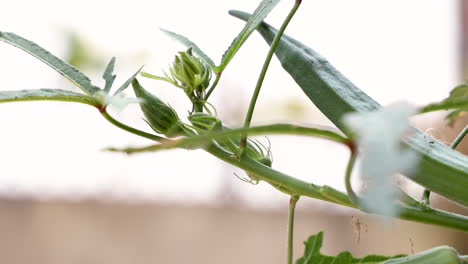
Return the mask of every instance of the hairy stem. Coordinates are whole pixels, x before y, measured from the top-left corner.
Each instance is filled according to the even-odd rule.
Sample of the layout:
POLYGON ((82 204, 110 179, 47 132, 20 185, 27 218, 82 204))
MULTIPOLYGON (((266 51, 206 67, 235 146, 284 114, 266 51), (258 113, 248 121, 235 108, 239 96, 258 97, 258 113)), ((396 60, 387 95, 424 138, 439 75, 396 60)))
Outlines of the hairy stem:
MULTIPOLYGON (((274 54, 276 48, 287 26, 298 9, 301 3, 300 1, 296 1, 293 7, 280 28, 272 43, 264 63, 260 74, 253 94, 250 103, 246 116, 244 124, 244 128, 248 128, 250 125, 254 110, 260 91, 262 85, 272 58, 274 54)), ((242 156, 247 143, 247 135, 243 135, 240 142, 240 149, 238 155, 242 156)))
POLYGON ((288 235, 287 256, 287 264, 292 264, 293 262, 293 245, 294 229, 294 225, 295 209, 297 202, 298 201, 300 197, 298 196, 291 196, 289 204, 288 223, 288 235))

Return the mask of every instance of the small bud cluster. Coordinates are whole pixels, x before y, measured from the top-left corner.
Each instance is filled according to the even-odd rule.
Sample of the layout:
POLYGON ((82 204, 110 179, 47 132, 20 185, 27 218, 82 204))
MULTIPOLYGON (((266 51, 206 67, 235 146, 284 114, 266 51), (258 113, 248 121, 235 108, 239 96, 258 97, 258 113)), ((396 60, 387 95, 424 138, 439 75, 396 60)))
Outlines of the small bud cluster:
POLYGON ((185 52, 179 52, 179 55, 175 57, 172 67, 170 68, 171 80, 178 87, 182 88, 192 102, 194 102, 197 100, 204 100, 205 92, 206 89, 209 85, 211 77, 211 71, 210 67, 205 64, 202 60, 197 57, 193 56, 191 47, 185 52))
MULTIPOLYGON (((188 118, 192 125, 198 129, 200 134, 206 131, 214 131, 226 129, 230 129, 228 127, 224 126, 221 121, 215 116, 205 113, 198 112, 191 114, 188 118)), ((246 152, 249 157, 253 159, 266 166, 271 167, 272 161, 270 149, 259 142, 250 139, 247 143, 246 152)), ((221 140, 215 140, 220 146, 236 155, 238 153, 240 146, 240 136, 234 138, 228 138, 221 140)), ((252 182, 258 182, 259 178, 252 174, 248 174, 248 175, 252 182)))

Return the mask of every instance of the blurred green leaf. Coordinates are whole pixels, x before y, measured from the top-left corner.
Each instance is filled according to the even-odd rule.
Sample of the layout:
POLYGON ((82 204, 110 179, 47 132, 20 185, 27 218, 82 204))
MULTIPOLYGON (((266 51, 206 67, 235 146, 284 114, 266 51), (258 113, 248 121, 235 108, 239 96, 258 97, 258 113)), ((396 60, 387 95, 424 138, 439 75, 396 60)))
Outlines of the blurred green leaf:
POLYGON ((104 66, 105 61, 103 59, 102 53, 96 50, 93 44, 85 38, 75 31, 71 30, 65 32, 66 37, 68 46, 67 49, 67 53, 65 56, 65 61, 77 68, 95 70, 97 70, 104 66))
POLYGON ((454 249, 450 247, 446 246, 438 246, 440 247, 435 247, 417 254, 397 258, 384 261, 380 264, 433 264, 431 263, 438 264, 466 264, 466 262, 462 260, 462 256, 459 256, 458 252, 454 249))
POLYGON ((354 258, 350 252, 346 251, 342 252, 335 256, 329 256, 321 254, 320 251, 323 241, 323 232, 320 232, 315 235, 311 236, 308 240, 304 242, 305 246, 304 256, 297 260, 296 264, 377 264, 389 259, 398 258, 406 255, 399 255, 388 257, 387 256, 371 255, 366 256, 363 258, 354 258))
POLYGON ((438 103, 430 104, 424 107, 420 111, 421 113, 425 113, 434 111, 443 110, 456 109, 453 111, 446 117, 451 123, 461 114, 468 111, 468 83, 465 83, 454 88, 450 93, 449 97, 438 103))
POLYGON ((61 74, 86 93, 91 95, 100 90, 99 88, 91 84, 90 79, 77 69, 71 65, 60 59, 35 43, 21 37, 13 33, 0 32, 0 40, 12 45, 23 50, 37 58, 45 63, 61 74))

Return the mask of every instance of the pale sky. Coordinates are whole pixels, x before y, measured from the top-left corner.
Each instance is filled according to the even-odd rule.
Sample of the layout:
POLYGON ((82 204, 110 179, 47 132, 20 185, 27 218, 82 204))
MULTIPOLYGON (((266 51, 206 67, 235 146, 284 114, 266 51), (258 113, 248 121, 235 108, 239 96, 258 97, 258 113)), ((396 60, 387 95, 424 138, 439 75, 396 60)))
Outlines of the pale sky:
MULTIPOLYGON (((254 186, 239 181, 233 174, 241 172, 202 152, 180 150, 131 156, 102 152, 103 148, 110 146, 144 145, 150 142, 112 127, 91 107, 70 103, 48 102, 0 104, 0 121, 2 125, 0 140, 0 196, 90 197, 109 194, 119 198, 127 197, 210 203, 221 196, 227 183, 248 205, 275 206, 275 201, 285 201, 286 197, 266 184, 254 186)), ((403 100, 418 105, 442 99, 457 82, 458 33, 456 0, 316 0, 304 2, 286 33, 317 50, 359 87, 384 105, 403 100)), ((65 30, 74 30, 90 41, 103 59, 116 55, 117 85, 143 64, 148 72, 159 73, 170 64, 175 53, 185 48, 168 38, 157 29, 162 27, 189 37, 217 61, 244 24, 226 13, 230 8, 252 12, 260 1, 245 0, 227 1, 202 0, 196 1, 94 1, 18 0, 2 5, 1 30, 14 32, 36 42, 59 56, 66 54, 65 41, 62 34, 65 30)), ((347 153, 345 149, 322 140, 271 136, 275 168, 316 184, 328 184, 344 190, 342 182, 347 153)), ((226 70, 213 98, 221 118, 231 121, 230 126, 239 126, 267 50, 261 38, 255 32, 226 70)), ((327 124, 275 59, 267 75, 254 120, 258 123, 287 121, 284 112, 273 108, 286 101, 298 102, 309 111, 295 119, 302 122, 327 124)), ((42 88, 70 88, 66 81, 45 65, 21 51, 0 42, 0 70, 2 74, 2 90, 42 88)), ((183 93, 162 83, 141 79, 146 88, 158 94, 183 114, 186 110, 183 93)), ((115 114, 120 120, 148 130, 136 105, 115 114)), ((266 20, 278 28, 293 2, 283 0, 266 20)), ((102 84, 101 73, 88 73, 96 84, 102 84)))

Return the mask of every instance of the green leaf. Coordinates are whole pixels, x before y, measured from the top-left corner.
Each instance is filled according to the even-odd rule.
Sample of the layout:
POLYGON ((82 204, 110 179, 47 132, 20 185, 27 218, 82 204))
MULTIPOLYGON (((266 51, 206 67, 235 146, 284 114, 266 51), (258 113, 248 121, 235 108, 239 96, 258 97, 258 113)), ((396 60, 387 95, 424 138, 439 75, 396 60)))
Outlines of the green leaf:
POLYGON ((212 59, 205 53, 193 42, 187 38, 174 32, 166 30, 161 28, 160 30, 175 40, 179 42, 187 47, 191 47, 194 53, 197 55, 206 63, 213 69, 216 67, 212 59))
POLYGON ((138 71, 133 74, 128 80, 124 82, 121 86, 114 94, 115 95, 116 95, 122 92, 134 81, 136 77, 139 73, 143 67, 142 65, 138 70, 138 71))
MULTIPOLYGON (((310 48, 287 35, 283 35, 275 53, 285 69, 294 79, 313 103, 341 130, 348 135, 353 135, 343 123, 343 117, 346 113, 355 112, 367 112, 377 110, 382 106, 353 84, 337 70, 324 58, 310 48)), ((411 126, 409 136, 404 138, 403 142, 421 157, 419 168, 411 173, 406 173, 405 176, 428 189, 463 205, 468 206, 468 163, 468 157, 449 148, 437 142, 430 140, 426 134, 411 126)), ((257 29, 268 43, 272 42, 277 30, 263 22, 257 29)), ((250 15, 240 11, 232 11, 231 14, 244 20, 248 19, 250 15)))
POLYGON ((94 97, 73 92, 64 90, 56 89, 35 89, 33 90, 2 91, 0 93, 0 103, 6 102, 27 101, 39 101, 44 100, 77 102, 95 106, 101 105, 100 104, 99 100, 94 97))
POLYGON ((35 43, 19 36, 13 33, 0 32, 0 40, 12 45, 23 50, 39 59, 51 67, 65 77, 82 90, 87 94, 91 95, 100 90, 99 88, 91 84, 90 79, 77 69, 69 64, 60 59, 35 43))
POLYGON ((141 76, 152 79, 157 80, 164 81, 169 83, 173 85, 181 88, 177 83, 177 82, 173 80, 166 74, 165 73, 165 77, 157 76, 146 72, 142 72, 141 75, 141 76))
POLYGON ((222 57, 221 64, 214 70, 217 72, 222 72, 234 56, 251 34, 260 24, 263 20, 273 9, 279 2, 281 0, 263 0, 250 17, 242 30, 239 34, 233 41, 222 57))
POLYGON ((463 110, 457 110, 453 111, 446 116, 446 118, 448 121, 450 126, 452 126, 456 120, 462 116, 464 114, 468 112, 468 109, 467 111, 463 110))
POLYGON ((112 57, 107 66, 102 77, 105 81, 105 86, 104 91, 108 94, 116 77, 116 75, 112 75, 114 69, 115 61, 115 57, 112 57))
POLYGON ((297 260, 296 264, 314 264, 318 263, 323 264, 376 264, 386 260, 402 257, 406 255, 399 255, 388 257, 387 256, 369 255, 363 258, 354 258, 350 252, 346 251, 342 252, 335 256, 329 256, 321 254, 320 251, 323 241, 323 232, 320 232, 315 235, 311 236, 308 240, 304 242, 305 246, 304 256, 297 260))
POLYGON ((380 264, 425 264, 430 263, 430 264, 434 263, 441 264, 460 264, 464 263, 456 250, 450 247, 446 246, 438 246, 440 247, 435 247, 425 251, 413 255, 387 260, 380 264))
POLYGON ((452 112, 446 118, 453 123, 454 119, 464 112, 468 112, 468 83, 457 86, 450 93, 449 97, 438 103, 430 104, 424 107, 420 111, 421 113, 425 113, 434 111, 443 110, 456 109, 452 112))

